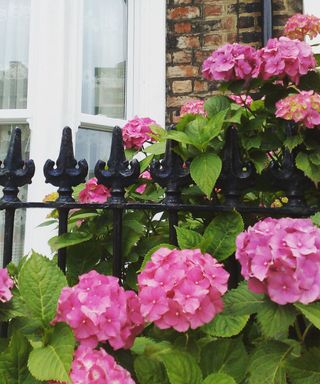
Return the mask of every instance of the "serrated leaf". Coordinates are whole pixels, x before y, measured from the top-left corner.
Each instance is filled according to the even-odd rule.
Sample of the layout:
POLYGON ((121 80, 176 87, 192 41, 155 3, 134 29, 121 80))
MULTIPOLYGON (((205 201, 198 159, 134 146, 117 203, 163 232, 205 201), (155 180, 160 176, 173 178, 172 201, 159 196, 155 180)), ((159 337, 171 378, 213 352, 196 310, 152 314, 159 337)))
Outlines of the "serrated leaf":
POLYGON ((18 280, 19 288, 21 296, 34 318, 40 319, 45 323, 51 322, 55 316, 58 299, 61 291, 63 287, 67 286, 67 282, 64 275, 54 262, 39 254, 33 253, 29 259, 24 263, 19 275, 18 280))
POLYGON ((222 339, 211 342, 204 347, 201 352, 201 360, 200 364, 204 375, 208 375, 212 373, 224 373, 233 377, 236 382, 239 383, 244 379, 247 369, 248 363, 248 357, 247 352, 241 338, 228 339, 222 339))
POLYGON ((234 316, 230 315, 226 315, 222 312, 216 316, 211 322, 201 327, 201 330, 211 336, 218 337, 231 337, 239 334, 243 329, 246 325, 249 319, 250 315, 234 316))
POLYGON ((62 248, 63 248, 71 246, 85 242, 89 240, 93 237, 93 233, 81 232, 70 232, 51 238, 48 242, 52 250, 52 251, 56 251, 62 248))
POLYGON ((224 373, 214 373, 216 374, 212 374, 206 377, 202 384, 236 384, 235 380, 230 376, 224 373))
POLYGON ((295 303, 294 306, 312 323, 316 328, 320 329, 320 301, 312 303, 306 305, 299 303, 295 303))
POLYGON ((283 343, 275 341, 270 341, 258 347, 257 349, 250 358, 249 373, 249 384, 287 384, 285 366, 287 357, 291 347, 283 343))
POLYGON ((27 366, 28 357, 31 349, 29 344, 26 338, 19 332, 14 332, 9 344, 8 349, 0 354, 0 382, 4 384, 9 384, 24 383, 22 382, 28 378, 29 372, 27 366))
POLYGON ((284 141, 284 145, 288 148, 290 152, 299 145, 303 143, 303 138, 301 134, 297 134, 293 136, 288 136, 284 141))
POLYGON ((314 183, 318 184, 320 181, 320 170, 319 166, 316 165, 311 162, 308 155, 307 154, 303 152, 299 152, 297 156, 296 157, 296 164, 297 168, 303 171, 305 175, 311 179, 314 183))
POLYGON ((201 190, 205 193, 208 198, 210 198, 212 191, 219 176, 221 171, 222 165, 221 160, 217 154, 207 152, 197 156, 192 161, 190 166, 190 170, 191 176, 194 181, 201 190))
POLYGON ((319 363, 320 359, 320 348, 313 348, 308 351, 304 352, 301 357, 290 360, 287 364, 288 372, 291 384, 320 384, 320 367, 319 363))
POLYGON ((264 295, 254 293, 249 290, 246 282, 241 282, 237 288, 229 291, 223 296, 224 306, 224 314, 235 315, 246 315, 255 313, 264 305, 265 301, 264 295))
POLYGON ((231 100, 228 97, 224 96, 217 95, 211 97, 205 102, 204 106, 205 112, 206 110, 208 114, 210 118, 211 117, 215 116, 218 112, 223 111, 229 108, 231 104, 231 100))
POLYGON ((289 326, 293 324, 295 320, 297 314, 293 307, 289 305, 284 306, 282 305, 278 305, 270 301, 267 301, 262 305, 257 314, 257 320, 263 335, 268 338, 278 338, 282 336, 287 336, 289 326))
POLYGON ((201 244, 201 248, 212 254, 217 260, 224 260, 236 251, 236 238, 244 229, 244 224, 241 215, 234 211, 232 212, 227 212, 219 214, 213 219, 207 227, 204 233, 203 238, 203 243, 201 244))
POLYGON ((163 154, 165 152, 166 144, 165 142, 159 142, 146 147, 145 150, 145 152, 150 154, 157 155, 163 154))
POLYGON ((71 329, 66 324, 58 323, 55 327, 52 334, 50 336, 48 344, 44 347, 33 350, 30 354, 28 363, 28 367, 32 375, 39 380, 45 381, 50 380, 61 381, 70 384, 72 383, 69 376, 69 373, 71 366, 75 344, 75 340, 71 329))
POLYGON ((202 240, 202 237, 198 232, 181 227, 176 226, 175 229, 176 229, 178 244, 181 249, 190 249, 199 248, 202 240))
POLYGON ((149 358, 145 356, 138 356, 134 361, 134 369, 137 377, 140 384, 164 384, 168 383, 168 378, 164 366, 158 361, 154 359, 149 358))
POLYGON ((169 380, 171 384, 200 384, 202 380, 202 374, 200 368, 193 357, 190 354, 178 351, 166 353, 161 355, 161 360, 164 364, 169 380))

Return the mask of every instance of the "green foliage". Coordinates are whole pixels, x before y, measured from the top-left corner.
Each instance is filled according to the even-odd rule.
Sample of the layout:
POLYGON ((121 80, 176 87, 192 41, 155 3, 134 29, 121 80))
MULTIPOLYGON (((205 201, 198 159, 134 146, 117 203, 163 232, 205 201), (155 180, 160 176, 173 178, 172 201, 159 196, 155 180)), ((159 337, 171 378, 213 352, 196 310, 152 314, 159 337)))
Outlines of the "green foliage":
POLYGON ((48 259, 34 252, 29 259, 24 263, 18 277, 19 288, 21 296, 30 312, 34 318, 42 320, 45 323, 50 322, 55 316, 58 299, 62 288, 67 285, 66 279, 61 270, 48 259))
POLYGON ((303 351, 302 356, 297 358, 293 358, 289 360, 286 366, 288 370, 289 379, 292 384, 316 384, 320 383, 320 367, 319 363, 320 359, 320 348, 310 348, 312 349, 303 351))
POLYGON ((225 313, 220 313, 209 323, 205 325, 201 328, 204 332, 211 336, 220 337, 231 337, 239 334, 243 329, 246 325, 249 319, 249 315, 234 316, 228 315, 223 314, 225 313))
POLYGON ((306 305, 299 303, 295 303, 294 306, 311 322, 314 326, 320 330, 320 303, 319 301, 306 305))
POLYGON ((163 364, 157 360, 150 358, 146 356, 138 356, 134 361, 134 369, 140 384, 165 384, 169 383, 167 375, 163 364))
POLYGON ((49 240, 49 244, 52 250, 55 251, 59 250, 59 249, 79 244, 86 242, 92 238, 94 234, 87 232, 69 232, 58 236, 54 237, 49 240))
POLYGON ((214 373, 216 374, 212 374, 206 377, 202 384, 236 384, 235 380, 230 376, 224 373, 214 373))
POLYGON ((74 336, 70 328, 66 324, 58 323, 49 337, 47 345, 41 348, 34 349, 30 354, 28 364, 29 369, 33 376, 39 380, 51 380, 62 381, 68 383, 72 383, 69 377, 75 344, 74 336))
POLYGON ((178 244, 181 249, 192 249, 199 248, 200 245, 202 240, 202 236, 198 232, 181 227, 180 227, 175 226, 176 229, 178 244))

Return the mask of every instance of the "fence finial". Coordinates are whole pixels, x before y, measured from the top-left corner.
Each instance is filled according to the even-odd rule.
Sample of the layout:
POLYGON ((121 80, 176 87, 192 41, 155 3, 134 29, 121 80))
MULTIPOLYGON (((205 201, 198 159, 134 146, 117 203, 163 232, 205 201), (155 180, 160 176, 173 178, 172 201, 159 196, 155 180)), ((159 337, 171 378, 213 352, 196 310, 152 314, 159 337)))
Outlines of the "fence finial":
POLYGON ((122 132, 121 127, 114 127, 112 137, 111 151, 109 159, 107 163, 107 170, 105 161, 99 160, 95 167, 95 175, 99 184, 102 184, 107 187, 111 188, 111 197, 109 201, 119 203, 124 202, 124 188, 136 182, 140 174, 140 163, 135 159, 129 162, 126 159, 123 145, 122 132))
POLYGON ((56 168, 54 168, 55 163, 51 160, 47 160, 44 166, 43 170, 46 178, 46 182, 58 187, 59 198, 56 200, 62 202, 71 202, 75 200, 72 197, 73 187, 84 182, 88 172, 88 165, 86 160, 77 161, 74 157, 72 138, 72 132, 69 127, 65 127, 62 133, 62 137, 59 155, 56 164, 56 168))
POLYGON ((19 191, 18 187, 31 183, 35 172, 35 166, 33 160, 28 160, 26 161, 22 160, 21 139, 21 128, 15 128, 12 133, 8 150, 7 155, 3 163, 3 167, 0 168, 0 185, 4 186, 2 201, 9 202, 20 201, 17 196, 19 191))
MULTIPOLYGON (((162 187, 166 187, 166 196, 164 202, 169 203, 176 203, 180 202, 180 192, 181 188, 190 184, 191 180, 188 164, 183 162, 183 160, 174 152, 174 148, 176 143, 171 140, 167 140, 165 156, 163 160, 154 160, 150 167, 150 172, 154 181, 155 181, 162 187)), ((172 125, 168 127, 168 130, 174 130, 176 126, 172 125)))
POLYGON ((255 170, 251 162, 242 160, 240 151, 238 134, 236 127, 231 126, 226 130, 225 145, 223 151, 222 171, 216 185, 221 188, 227 205, 234 206, 238 204, 242 193, 242 190, 251 185, 255 176, 255 170))

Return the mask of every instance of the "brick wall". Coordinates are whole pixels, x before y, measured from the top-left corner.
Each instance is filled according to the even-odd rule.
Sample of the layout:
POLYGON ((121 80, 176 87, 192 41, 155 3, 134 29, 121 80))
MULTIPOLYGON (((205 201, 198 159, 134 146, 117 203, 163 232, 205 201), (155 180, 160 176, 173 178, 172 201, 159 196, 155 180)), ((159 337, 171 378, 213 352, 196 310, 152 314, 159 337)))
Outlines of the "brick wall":
MULTIPOLYGON (((261 7, 262 1, 256 0, 167 0, 167 122, 176 122, 179 115, 180 106, 189 99, 206 97, 215 91, 214 84, 204 81, 201 76, 201 65, 203 61, 214 49, 225 43, 238 41, 259 47, 261 43, 261 7)), ((279 35, 289 15, 301 12, 302 0, 274 0, 274 35, 279 35)))

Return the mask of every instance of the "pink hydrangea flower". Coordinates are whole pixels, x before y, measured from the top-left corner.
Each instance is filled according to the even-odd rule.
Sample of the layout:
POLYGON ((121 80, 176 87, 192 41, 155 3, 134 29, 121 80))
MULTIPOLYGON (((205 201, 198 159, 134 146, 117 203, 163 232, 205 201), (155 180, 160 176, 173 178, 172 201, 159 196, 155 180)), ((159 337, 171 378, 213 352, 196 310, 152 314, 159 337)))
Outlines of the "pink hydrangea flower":
POLYGON ((204 109, 204 100, 192 100, 188 101, 181 107, 180 112, 180 117, 181 117, 187 114, 196 114, 204 116, 207 116, 207 114, 205 110, 204 109))
POLYGON ((57 313, 54 322, 65 322, 73 329, 75 336, 80 343, 94 348, 100 342, 108 341, 111 346, 115 349, 131 347, 137 334, 143 330, 144 324, 144 320, 140 313, 140 301, 137 295, 132 291, 125 291, 119 284, 116 277, 102 275, 94 271, 79 276, 79 283, 71 288, 67 287, 62 290, 58 303, 57 313))
POLYGON ((85 187, 79 194, 79 201, 82 203, 105 203, 107 200, 111 195, 110 190, 103 185, 101 184, 97 184, 97 180, 96 178, 92 178, 86 182, 85 187))
POLYGON ((223 268, 212 256, 206 253, 202 254, 200 250, 183 250, 160 248, 152 256, 138 277, 139 295, 141 303, 141 312, 147 321, 153 322, 161 329, 173 328, 180 332, 185 332, 190 328, 194 329, 212 320, 223 308, 223 303, 221 297, 226 291, 229 274, 223 268))
POLYGON ((14 284, 13 280, 10 277, 6 268, 0 268, 0 300, 1 302, 5 302, 9 301, 12 297, 11 289, 13 288, 14 284))
POLYGON ((257 293, 265 293, 269 295, 272 301, 282 305, 289 303, 299 302, 306 304, 320 299, 320 229, 313 225, 310 219, 300 219, 284 218, 278 219, 266 218, 244 232, 237 237, 237 246, 236 257, 241 265, 241 273, 248 282, 249 289, 257 293))
POLYGON ((202 68, 202 74, 206 80, 227 81, 248 79, 257 77, 259 73, 260 61, 259 57, 255 48, 235 43, 233 44, 227 44, 213 52, 204 62, 202 68))
POLYGON ((81 346, 75 351, 70 377, 73 384, 135 384, 129 372, 125 369, 116 363, 115 359, 103 349, 95 350, 81 346))
POLYGON ((298 94, 290 95, 287 97, 278 101, 276 104, 276 116, 282 118, 286 120, 291 120, 297 123, 302 123, 305 127, 310 128, 320 125, 320 95, 311 91, 302 91, 298 94))
POLYGON ((155 141, 150 135, 152 132, 150 126, 156 124, 156 122, 149 118, 140 118, 136 116, 131 120, 126 123, 122 130, 123 141, 126 148, 131 149, 129 148, 140 149, 146 141, 155 141))
POLYGON ((241 94, 243 95, 233 95, 234 94, 227 96, 237 104, 243 106, 250 106, 253 101, 252 97, 249 95, 241 94))
POLYGON ((278 39, 275 38, 268 41, 266 46, 258 51, 261 61, 260 72, 259 76, 266 80, 276 76, 283 78, 287 76, 296 84, 298 84, 301 76, 306 74, 310 70, 315 68, 316 62, 311 47, 307 43, 297 40, 292 40, 283 36, 278 39))
POLYGON ((292 39, 304 40, 305 36, 312 38, 316 37, 320 32, 320 18, 313 15, 295 14, 288 20, 284 28, 284 35, 292 39))
MULTIPOLYGON (((152 179, 151 175, 149 171, 144 171, 144 172, 140 174, 139 178, 147 180, 151 180, 152 179)), ((142 184, 136 188, 135 192, 142 194, 144 193, 147 186, 147 184, 142 184)))

